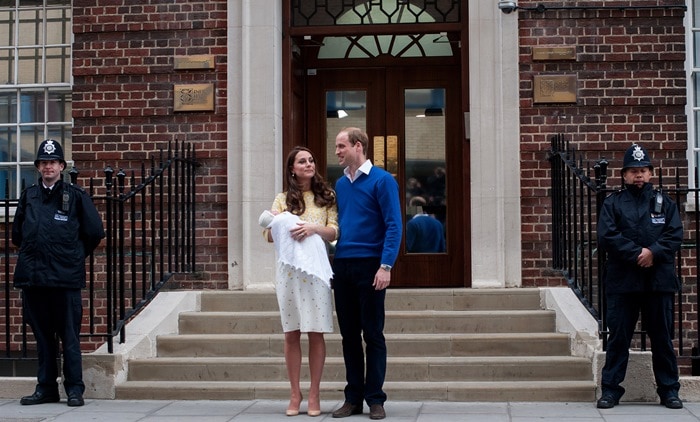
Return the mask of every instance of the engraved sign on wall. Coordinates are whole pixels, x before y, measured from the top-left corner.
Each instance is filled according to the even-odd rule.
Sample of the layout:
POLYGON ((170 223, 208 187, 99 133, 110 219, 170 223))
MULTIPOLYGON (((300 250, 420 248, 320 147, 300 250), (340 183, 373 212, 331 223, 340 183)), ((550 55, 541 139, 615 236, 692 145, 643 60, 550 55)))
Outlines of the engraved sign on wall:
POLYGON ((534 88, 533 99, 534 103, 577 103, 577 79, 576 75, 536 75, 534 78, 534 88))
POLYGON ((214 57, 213 55, 193 55, 191 56, 175 56, 173 66, 175 70, 208 69, 214 69, 215 66, 214 57))
POLYGON ((174 111, 214 111, 214 84, 183 84, 174 86, 174 111))
POLYGON ((532 47, 532 57, 534 61, 541 61, 572 60, 576 60, 576 48, 572 46, 566 46, 562 47, 532 47))

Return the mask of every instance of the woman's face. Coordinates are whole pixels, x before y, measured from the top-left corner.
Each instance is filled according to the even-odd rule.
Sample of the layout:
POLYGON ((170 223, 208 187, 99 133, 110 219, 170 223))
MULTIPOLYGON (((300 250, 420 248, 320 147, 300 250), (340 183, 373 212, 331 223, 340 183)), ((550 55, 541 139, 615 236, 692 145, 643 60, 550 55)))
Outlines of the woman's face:
POLYGON ((295 156, 293 165, 292 172, 295 176, 296 180, 300 183, 307 182, 313 178, 315 174, 315 161, 313 157, 309 152, 305 151, 300 151, 295 156))

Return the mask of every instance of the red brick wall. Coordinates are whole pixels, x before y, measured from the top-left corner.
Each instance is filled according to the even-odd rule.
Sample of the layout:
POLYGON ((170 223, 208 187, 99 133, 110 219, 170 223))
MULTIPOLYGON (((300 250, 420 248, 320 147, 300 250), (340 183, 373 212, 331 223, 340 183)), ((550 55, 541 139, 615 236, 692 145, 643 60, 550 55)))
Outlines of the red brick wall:
MULTIPOLYGON (((551 286, 566 285, 564 278, 552 269, 550 178, 550 165, 546 158, 552 134, 561 133, 579 153, 578 158, 583 167, 592 166, 600 157, 610 161, 608 187, 620 187, 620 168, 624 151, 633 143, 641 143, 652 155, 652 161, 657 168, 653 182, 657 184, 660 172, 665 185, 674 184, 676 173, 680 173, 682 185, 687 185, 687 119, 685 114, 686 96, 684 10, 659 8, 652 10, 571 10, 536 12, 519 10, 519 40, 521 151, 523 285, 528 286, 551 286), (577 100, 575 104, 534 104, 533 79, 534 75, 577 75, 577 100), (534 61, 532 55, 533 47, 575 47, 575 60, 553 61, 534 61)), ((697 345, 697 293, 695 285, 695 254, 684 249, 682 274, 684 281, 681 325, 684 331, 682 342, 684 350, 679 362, 682 374, 689 374, 691 348, 697 345)), ((602 1, 548 2, 520 0, 519 7, 533 7, 539 4, 580 6, 611 5, 602 1)), ((615 6, 683 5, 682 1, 633 0, 615 2, 615 6)), ((690 225, 686 220, 686 239, 691 238, 690 225)))
MULTIPOLYGON (((523 285, 528 286, 550 286, 563 284, 562 278, 552 271, 550 173, 547 158, 551 135, 561 133, 580 152, 584 164, 604 157, 610 161, 609 186, 619 186, 619 170, 622 154, 634 141, 642 144, 653 156, 653 163, 664 168, 665 177, 675 174, 677 165, 686 172, 687 127, 684 107, 686 103, 684 15, 683 10, 658 10, 554 11, 541 12, 518 10, 519 40, 521 151, 523 285), (578 77, 576 104, 535 104, 533 100, 533 76, 538 75, 565 75, 578 77), (532 57, 533 47, 564 47, 575 47, 576 59, 560 61, 535 61, 532 57)), ((519 7, 533 7, 538 4, 588 6, 610 4, 602 1, 550 2, 520 0, 519 7)), ((673 2, 632 0, 615 2, 615 5, 646 6, 673 2)))
POLYGON ((73 5, 73 72, 74 76, 73 107, 74 123, 72 157, 80 171, 81 184, 87 185, 86 177, 102 177, 105 166, 139 174, 143 160, 149 168, 151 156, 175 141, 186 141, 191 144, 201 165, 197 174, 197 276, 178 282, 180 288, 225 288, 227 284, 226 164, 227 26, 226 0, 174 1, 145 0, 138 2, 127 0, 74 0, 73 5), (174 84, 213 83, 215 87, 215 111, 174 112, 174 84), (174 70, 175 56, 212 55, 215 59, 215 68, 203 70, 174 70))

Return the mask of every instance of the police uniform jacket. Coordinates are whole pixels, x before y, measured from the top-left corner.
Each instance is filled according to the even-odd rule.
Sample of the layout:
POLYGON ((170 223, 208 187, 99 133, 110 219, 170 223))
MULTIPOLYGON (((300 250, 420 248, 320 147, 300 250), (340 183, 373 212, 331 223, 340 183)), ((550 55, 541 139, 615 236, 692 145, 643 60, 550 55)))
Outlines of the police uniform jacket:
POLYGON ((85 259, 98 245, 105 234, 102 221, 89 195, 81 187, 58 181, 49 194, 40 182, 26 189, 20 197, 12 229, 12 242, 19 247, 19 255, 14 276, 14 286, 19 288, 36 287, 82 288, 86 286, 85 267, 85 259))
POLYGON ((605 280, 606 293, 610 294, 629 293, 646 291, 667 292, 679 291, 680 285, 675 273, 674 257, 680 248, 683 237, 682 225, 676 205, 668 196, 664 195, 660 213, 655 210, 656 196, 657 192, 649 182, 639 188, 631 184, 621 191, 611 194, 604 202, 598 222, 598 237, 599 247, 607 253, 605 280), (653 267, 644 268, 637 265, 636 260, 644 246, 653 252, 653 267))

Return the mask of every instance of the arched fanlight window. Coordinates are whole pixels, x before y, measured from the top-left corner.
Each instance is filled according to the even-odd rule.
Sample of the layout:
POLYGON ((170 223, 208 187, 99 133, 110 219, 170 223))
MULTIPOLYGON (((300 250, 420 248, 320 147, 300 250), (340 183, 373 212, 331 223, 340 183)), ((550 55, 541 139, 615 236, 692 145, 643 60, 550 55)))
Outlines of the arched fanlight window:
POLYGON ((463 0, 326 0, 322 1, 314 0, 291 0, 291 27, 349 25, 411 24, 434 22, 441 23, 460 23, 461 8, 463 0))
POLYGON ((384 55, 388 55, 396 57, 444 57, 453 55, 452 48, 446 35, 436 34, 419 34, 415 35, 378 35, 331 37, 325 37, 319 50, 318 59, 361 58, 372 58, 384 55))
MULTIPOLYGON (((368 0, 354 0, 349 7, 347 2, 329 1, 319 3, 312 0, 293 0, 292 8, 296 26, 337 25, 355 25, 410 24, 459 22, 460 1, 456 0, 384 0, 380 2, 368 0)), ((323 38, 317 57, 321 59, 373 58, 385 55, 396 57, 448 57, 454 54, 452 44, 458 44, 457 40, 451 41, 445 33, 424 33, 408 35, 368 35, 328 36, 323 38)))

